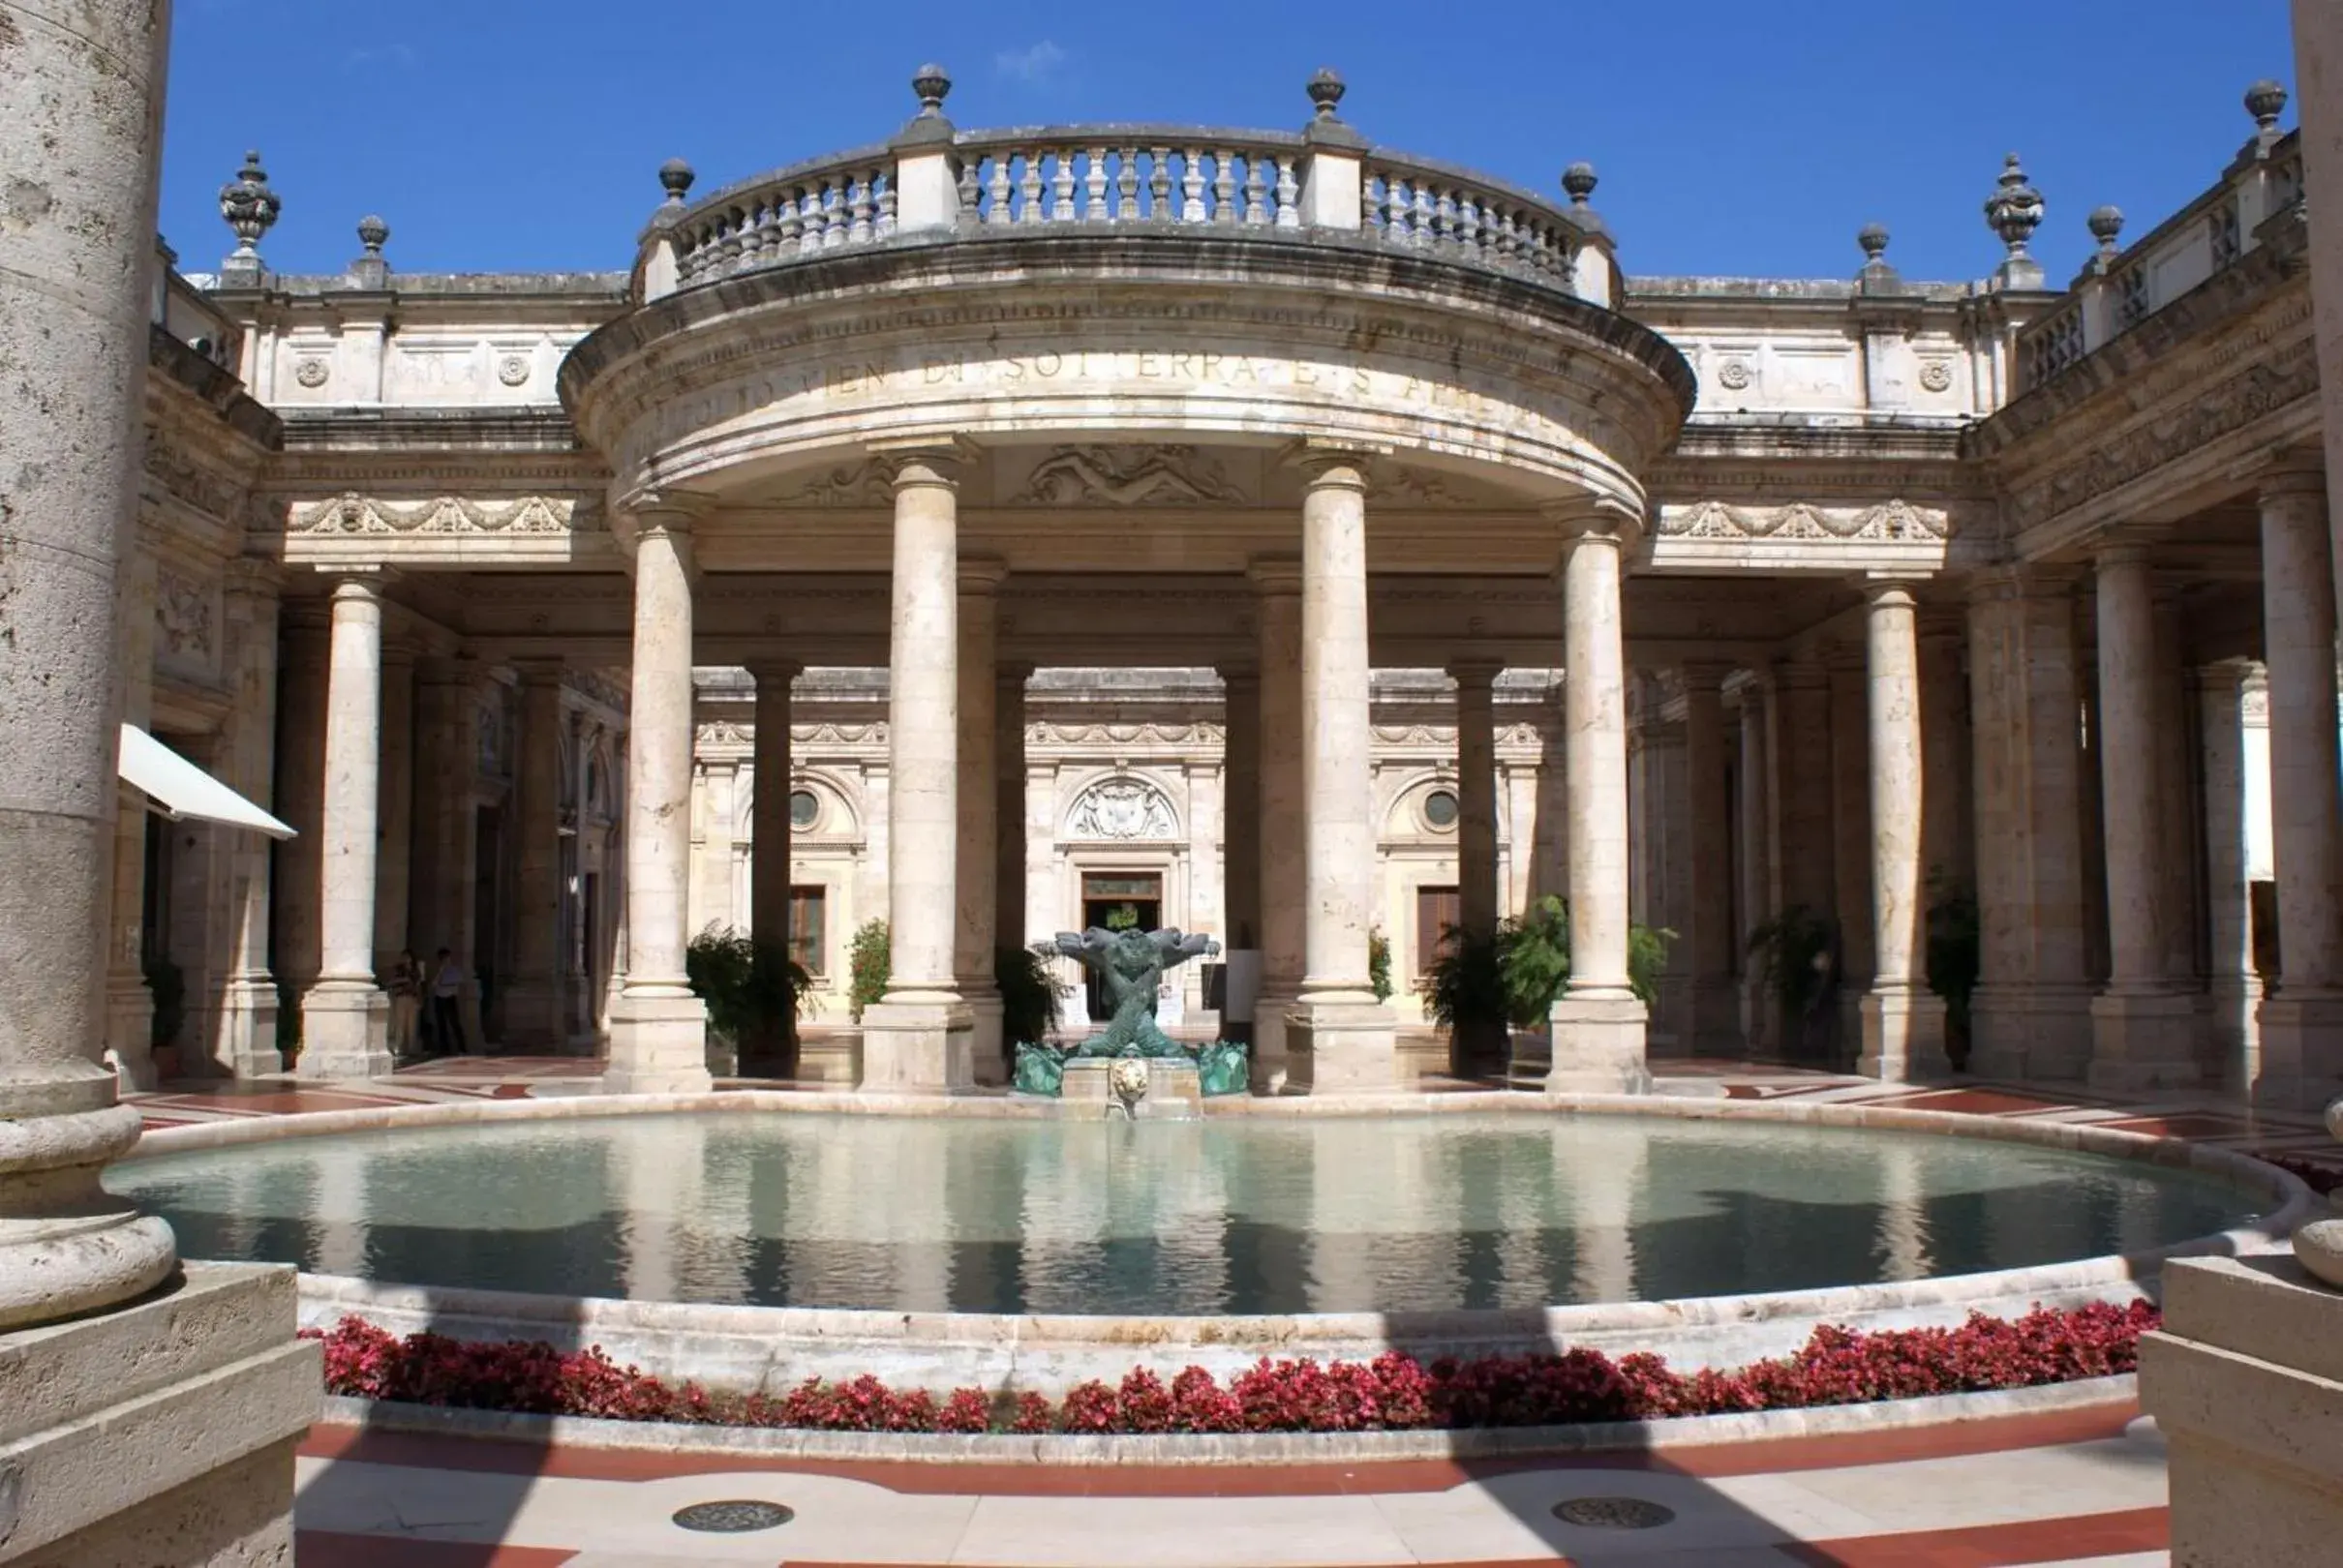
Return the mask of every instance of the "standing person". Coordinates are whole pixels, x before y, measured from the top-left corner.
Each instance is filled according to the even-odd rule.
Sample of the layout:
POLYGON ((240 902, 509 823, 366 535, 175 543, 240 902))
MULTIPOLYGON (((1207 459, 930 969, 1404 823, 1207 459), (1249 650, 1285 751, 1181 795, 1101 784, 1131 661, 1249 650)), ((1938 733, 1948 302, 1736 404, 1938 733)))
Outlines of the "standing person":
POLYGON ((417 1055, 417 1028, 422 1003, 422 977, 419 964, 411 950, 401 950, 390 967, 385 985, 390 1001, 388 1047, 396 1063, 417 1055))
POLYGON ((431 986, 432 1024, 440 1051, 444 1054, 462 1054, 465 1046, 459 1001, 465 972, 448 949, 442 948, 438 951, 431 986))

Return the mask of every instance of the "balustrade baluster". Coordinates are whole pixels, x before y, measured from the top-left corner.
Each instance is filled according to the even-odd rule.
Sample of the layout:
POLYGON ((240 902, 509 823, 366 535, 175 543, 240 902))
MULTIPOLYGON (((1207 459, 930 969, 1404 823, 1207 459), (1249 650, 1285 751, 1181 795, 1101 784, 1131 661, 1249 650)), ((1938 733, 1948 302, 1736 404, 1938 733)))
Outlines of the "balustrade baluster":
POLYGON ((1183 153, 1182 205, 1179 220, 1184 223, 1199 224, 1205 222, 1207 216, 1203 198, 1205 180, 1202 164, 1203 155, 1202 149, 1190 148, 1183 153))
POLYGON ((717 276, 727 276, 735 269, 740 251, 736 215, 727 213, 718 225, 721 238, 718 248, 717 276))
POLYGON ((847 210, 845 181, 837 175, 824 180, 823 204, 824 216, 823 248, 835 248, 845 243, 847 230, 847 210))
POLYGON ((972 157, 962 162, 958 185, 959 219, 962 224, 974 224, 981 220, 982 192, 981 175, 982 157, 972 157))
POLYGON ((771 220, 769 202, 755 199, 749 203, 742 243, 740 268, 745 271, 755 270, 763 263, 763 254, 771 220))
POLYGON ((1146 216, 1160 221, 1172 217, 1171 201, 1172 183, 1171 148, 1159 146, 1152 149, 1149 179, 1149 207, 1146 216))
POLYGON ((1453 245, 1457 242, 1459 218, 1457 198, 1452 190, 1444 187, 1437 195, 1435 220, 1435 237, 1441 242, 1453 245))
POLYGON ((1275 226, 1279 227, 1297 227, 1300 224, 1298 201, 1298 184, 1295 173, 1295 160, 1291 154, 1278 156, 1276 163, 1275 202, 1275 226))
POLYGON ((1055 154, 1052 174, 1052 200, 1050 215, 1053 222, 1072 222, 1076 216, 1074 194, 1076 186, 1075 155, 1071 149, 1061 149, 1055 154))
POLYGON ((1110 217, 1110 208, 1107 196, 1109 183, 1108 165, 1109 151, 1104 145, 1088 149, 1085 175, 1085 198, 1084 217, 1090 221, 1104 221, 1110 217))
POLYGON ((850 209, 846 244, 867 244, 872 236, 872 215, 875 207, 870 180, 867 174, 850 177, 848 189, 850 209))
POLYGON ((881 170, 880 174, 886 181, 878 198, 877 218, 874 227, 874 237, 880 239, 891 237, 898 229, 898 199, 891 171, 881 170))
POLYGON ((1019 204, 1017 217, 1019 224, 1036 224, 1045 220, 1046 210, 1043 204, 1044 175, 1043 167, 1046 155, 1041 149, 1026 151, 1023 157, 1023 167, 1019 183, 1019 204))
POLYGON ((986 215, 987 224, 1007 225, 1013 222, 1015 214, 1012 193, 1012 170, 1013 153, 1004 150, 994 155, 989 185, 989 208, 986 215))
POLYGON ((1430 187, 1422 181, 1415 181, 1413 185, 1414 208, 1412 219, 1412 233, 1417 244, 1427 244, 1436 237, 1435 220, 1436 204, 1430 187))
POLYGON ((1244 221, 1249 226, 1265 226, 1270 219, 1266 203, 1267 186, 1263 173, 1263 156, 1256 153, 1246 155, 1243 190, 1245 202, 1244 221))
POLYGON ((1116 151, 1117 164, 1115 182, 1117 195, 1116 215, 1119 219, 1136 220, 1141 214, 1138 193, 1140 188, 1140 149, 1135 146, 1124 146, 1116 151))
POLYGON ((1460 196, 1456 205, 1459 243, 1476 257, 1482 254, 1482 204, 1467 196, 1460 196))
POLYGON ((1213 150, 1211 155, 1214 166, 1212 185, 1212 221, 1223 224, 1233 223, 1237 216, 1235 204, 1236 191, 1232 155, 1227 148, 1213 150))

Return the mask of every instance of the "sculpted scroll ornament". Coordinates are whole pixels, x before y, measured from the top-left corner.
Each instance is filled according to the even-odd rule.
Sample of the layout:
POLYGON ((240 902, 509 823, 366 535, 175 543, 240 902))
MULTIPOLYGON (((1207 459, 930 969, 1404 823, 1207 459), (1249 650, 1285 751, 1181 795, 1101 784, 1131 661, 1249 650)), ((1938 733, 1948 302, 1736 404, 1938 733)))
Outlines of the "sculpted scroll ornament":
POLYGON ((210 666, 214 650, 214 632, 211 589, 206 585, 164 569, 158 573, 155 604, 157 650, 168 662, 210 666))
POLYGON ((889 506, 893 503, 894 488, 892 477, 884 465, 873 460, 834 468, 776 499, 782 506, 889 506))
POLYGON ((1212 461, 1189 446, 1116 447, 1096 445, 1060 448, 1042 460, 1031 472, 1022 488, 1008 498, 1011 505, 1101 504, 1115 506, 1187 505, 1207 502, 1242 503, 1246 498, 1212 461))
POLYGON ((1170 803, 1161 791, 1141 779, 1120 775, 1093 785, 1078 799, 1069 817, 1068 836, 1077 839, 1118 841, 1160 840, 1177 836, 1176 822, 1170 803))
POLYGON ((1781 506, 1738 506, 1709 498, 1688 507, 1662 509, 1658 530, 1661 537, 1746 541, 1776 539, 1834 542, 1939 541, 1948 537, 1947 522, 1941 510, 1915 508, 1900 498, 1872 506, 1820 506, 1799 501, 1781 506))
POLYGON ((290 531, 317 534, 559 534, 599 528, 598 503, 590 498, 533 496, 490 502, 452 496, 412 502, 383 500, 350 492, 330 499, 296 503, 290 508, 290 531))

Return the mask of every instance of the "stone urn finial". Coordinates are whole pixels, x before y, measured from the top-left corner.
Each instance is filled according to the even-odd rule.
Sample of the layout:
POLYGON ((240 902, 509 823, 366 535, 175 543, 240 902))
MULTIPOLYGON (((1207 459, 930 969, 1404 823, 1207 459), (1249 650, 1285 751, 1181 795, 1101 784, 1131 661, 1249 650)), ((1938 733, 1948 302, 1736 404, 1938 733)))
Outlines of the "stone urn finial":
POLYGON ((2028 260, 2027 243, 2043 222, 2046 205, 2040 193, 2029 184, 2018 153, 2008 154, 1993 196, 1987 200, 1984 208, 1988 224, 2006 245, 2010 261, 2028 260))
POLYGON ((2282 84, 2273 79, 2264 78, 2253 83, 2245 92, 2243 102, 2246 110, 2254 119, 2259 130, 2269 133, 2274 130, 2290 100, 2290 95, 2282 84))
POLYGON ((361 218, 356 230, 366 256, 379 258, 390 234, 389 227, 383 219, 377 215, 371 214, 361 218))
POLYGON ((281 199, 270 186, 258 150, 248 151, 236 179, 222 187, 218 196, 221 214, 239 241, 231 259, 258 262, 258 244, 263 235, 276 224, 281 212, 281 199))
POLYGON ((1866 256, 1867 265, 1884 264, 1885 256, 1890 241, 1890 231, 1882 225, 1872 222, 1858 231, 1857 241, 1866 256))
POLYGON ((1318 119, 1327 121, 1335 120, 1338 106, 1347 90, 1346 84, 1340 75, 1330 67, 1322 67, 1307 80, 1306 89, 1318 119))
POLYGON ((663 163, 658 171, 658 178, 666 194, 666 204, 672 206, 684 206, 696 176, 693 166, 680 157, 663 163))
POLYGON ((2112 256, 2119 253, 2119 237, 2125 225, 2125 216, 2119 208, 2113 205, 2103 205, 2092 210, 2086 220, 2088 230, 2098 243, 2100 256, 2112 256))
POLYGON ((924 118, 941 117, 945 101, 952 87, 952 80, 942 66, 933 62, 920 66, 910 83, 921 102, 920 116, 924 118))
POLYGON ((1591 163, 1581 161, 1570 164, 1562 174, 1561 185, 1573 207, 1587 208, 1598 184, 1598 174, 1591 163))

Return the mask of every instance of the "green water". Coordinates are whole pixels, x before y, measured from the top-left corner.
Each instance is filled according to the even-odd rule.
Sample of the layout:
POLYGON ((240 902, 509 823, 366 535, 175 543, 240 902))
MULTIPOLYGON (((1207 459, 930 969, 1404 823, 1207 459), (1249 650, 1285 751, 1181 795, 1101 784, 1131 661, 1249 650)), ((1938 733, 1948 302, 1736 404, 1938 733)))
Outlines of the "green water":
POLYGON ((111 1169, 107 1186, 168 1217, 188 1257, 277 1261, 385 1282, 713 1303, 998 1312, 1187 1314, 1494 1308, 1786 1290, 2041 1264, 2159 1245, 2221 1230, 2267 1207, 2252 1192, 2187 1172, 2022 1145, 1916 1134, 1633 1118, 1520 1116, 1108 1123, 749 1113, 520 1122, 322 1137, 142 1160, 111 1169))

